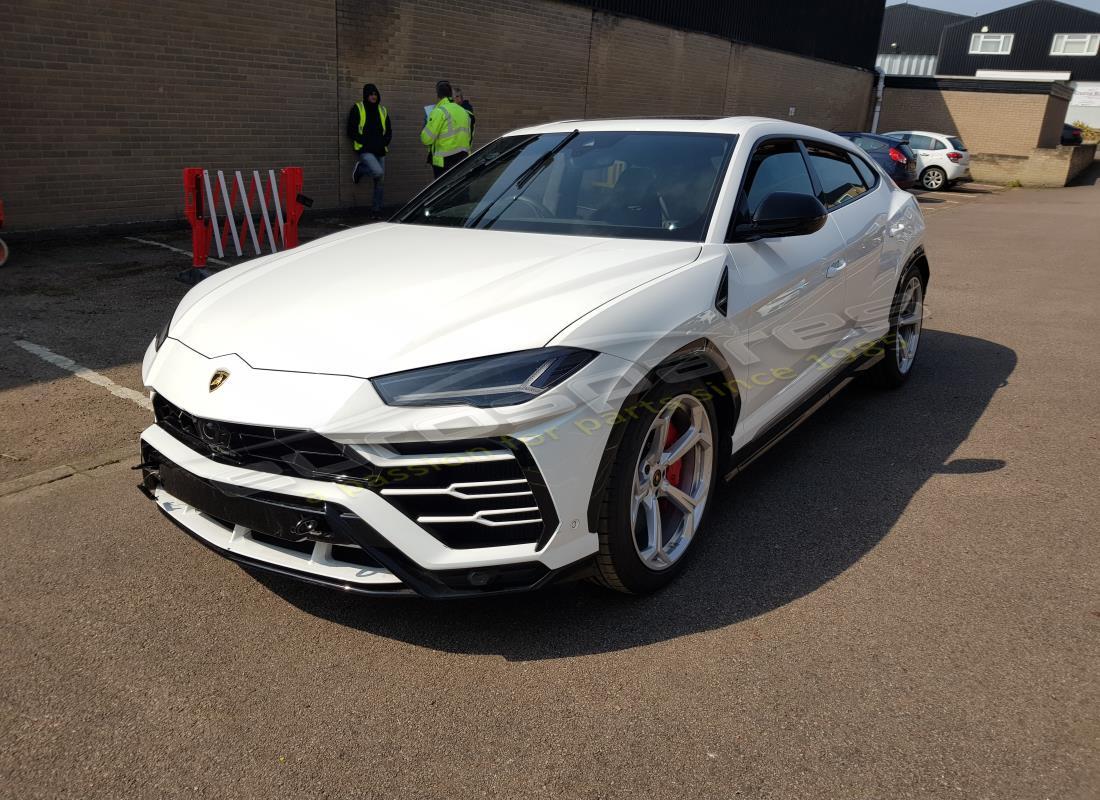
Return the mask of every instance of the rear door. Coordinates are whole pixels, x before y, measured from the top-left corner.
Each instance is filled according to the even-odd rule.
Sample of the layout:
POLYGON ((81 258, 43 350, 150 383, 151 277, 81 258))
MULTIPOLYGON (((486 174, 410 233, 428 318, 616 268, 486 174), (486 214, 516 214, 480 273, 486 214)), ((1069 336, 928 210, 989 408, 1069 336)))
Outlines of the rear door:
POLYGON ((877 309, 876 303, 884 296, 887 302, 893 297, 894 270, 883 262, 884 233, 890 211, 891 194, 889 185, 883 181, 876 170, 859 155, 828 144, 806 141, 808 160, 820 186, 820 198, 845 241, 839 268, 845 276, 845 304, 842 314, 852 325, 845 333, 846 338, 859 336, 866 328, 877 329, 881 321, 878 314, 868 315, 868 311, 877 309))
MULTIPOLYGON (((842 272, 830 278, 828 267, 841 259, 845 243, 835 223, 830 220, 815 234, 727 244, 734 268, 730 273, 730 296, 750 299, 729 322, 729 352, 734 362, 732 366, 745 387, 742 392, 743 425, 738 432, 748 437, 791 405, 805 392, 803 387, 824 376, 817 359, 843 334, 845 323, 841 314, 845 300, 842 272)), ((758 142, 750 159, 730 227, 750 219, 764 199, 773 192, 816 193, 800 144, 794 138, 767 138, 758 142)))
POLYGON ((935 151, 936 143, 931 137, 918 134, 908 135, 907 142, 916 155, 918 160, 918 169, 922 171, 929 166, 938 164, 939 160, 935 151))

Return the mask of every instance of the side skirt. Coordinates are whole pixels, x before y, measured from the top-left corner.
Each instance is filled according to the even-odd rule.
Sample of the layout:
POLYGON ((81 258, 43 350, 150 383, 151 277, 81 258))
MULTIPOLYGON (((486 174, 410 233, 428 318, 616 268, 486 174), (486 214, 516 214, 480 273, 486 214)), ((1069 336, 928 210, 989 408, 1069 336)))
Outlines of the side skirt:
POLYGON ((885 354, 880 346, 878 355, 864 357, 841 369, 798 406, 773 424, 732 456, 732 468, 725 476, 725 481, 730 481, 746 469, 751 464, 767 452, 858 377, 858 374, 867 370, 884 358, 885 354))

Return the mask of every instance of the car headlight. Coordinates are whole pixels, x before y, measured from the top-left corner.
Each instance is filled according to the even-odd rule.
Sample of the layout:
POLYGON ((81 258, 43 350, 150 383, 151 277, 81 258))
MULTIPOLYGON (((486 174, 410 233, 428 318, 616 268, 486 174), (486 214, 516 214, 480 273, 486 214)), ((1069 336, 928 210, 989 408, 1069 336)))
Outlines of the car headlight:
POLYGON ((167 337, 171 320, 171 317, 163 326, 156 336, 154 350, 158 352, 167 337))
POLYGON ((456 362, 375 377, 371 383, 387 405, 412 406, 469 405, 484 408, 519 404, 530 400, 562 382, 598 355, 588 350, 562 347, 549 347, 456 362))

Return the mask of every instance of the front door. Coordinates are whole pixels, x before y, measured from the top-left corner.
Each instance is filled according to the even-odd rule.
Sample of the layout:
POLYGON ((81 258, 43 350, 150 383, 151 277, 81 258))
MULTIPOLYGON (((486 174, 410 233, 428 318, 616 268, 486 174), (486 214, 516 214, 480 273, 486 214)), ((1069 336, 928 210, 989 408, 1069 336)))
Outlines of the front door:
MULTIPOLYGON (((835 223, 831 219, 817 232, 806 235, 727 244, 733 267, 730 272, 731 316, 728 320, 726 352, 740 385, 742 409, 734 446, 740 446, 795 404, 808 387, 824 377, 820 359, 849 328, 840 315, 845 303, 843 271, 831 274, 829 268, 842 258, 845 242, 835 223), (734 298, 749 298, 748 302, 739 305, 734 298)), ((772 139, 759 142, 751 158, 732 224, 750 220, 764 198, 775 191, 816 194, 800 146, 795 139, 772 139)))

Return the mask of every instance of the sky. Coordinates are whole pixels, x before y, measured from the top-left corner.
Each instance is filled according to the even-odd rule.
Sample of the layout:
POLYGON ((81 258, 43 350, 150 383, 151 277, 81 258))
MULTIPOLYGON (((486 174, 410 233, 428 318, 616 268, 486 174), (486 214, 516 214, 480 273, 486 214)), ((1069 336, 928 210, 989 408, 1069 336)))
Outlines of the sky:
MULTIPOLYGON (((1024 0, 910 0, 911 4, 969 15, 983 14, 1018 4, 1024 0)), ((1095 12, 1100 12, 1100 0, 1062 0, 1068 4, 1077 6, 1095 12)), ((887 5, 896 5, 903 0, 887 0, 887 5)))

